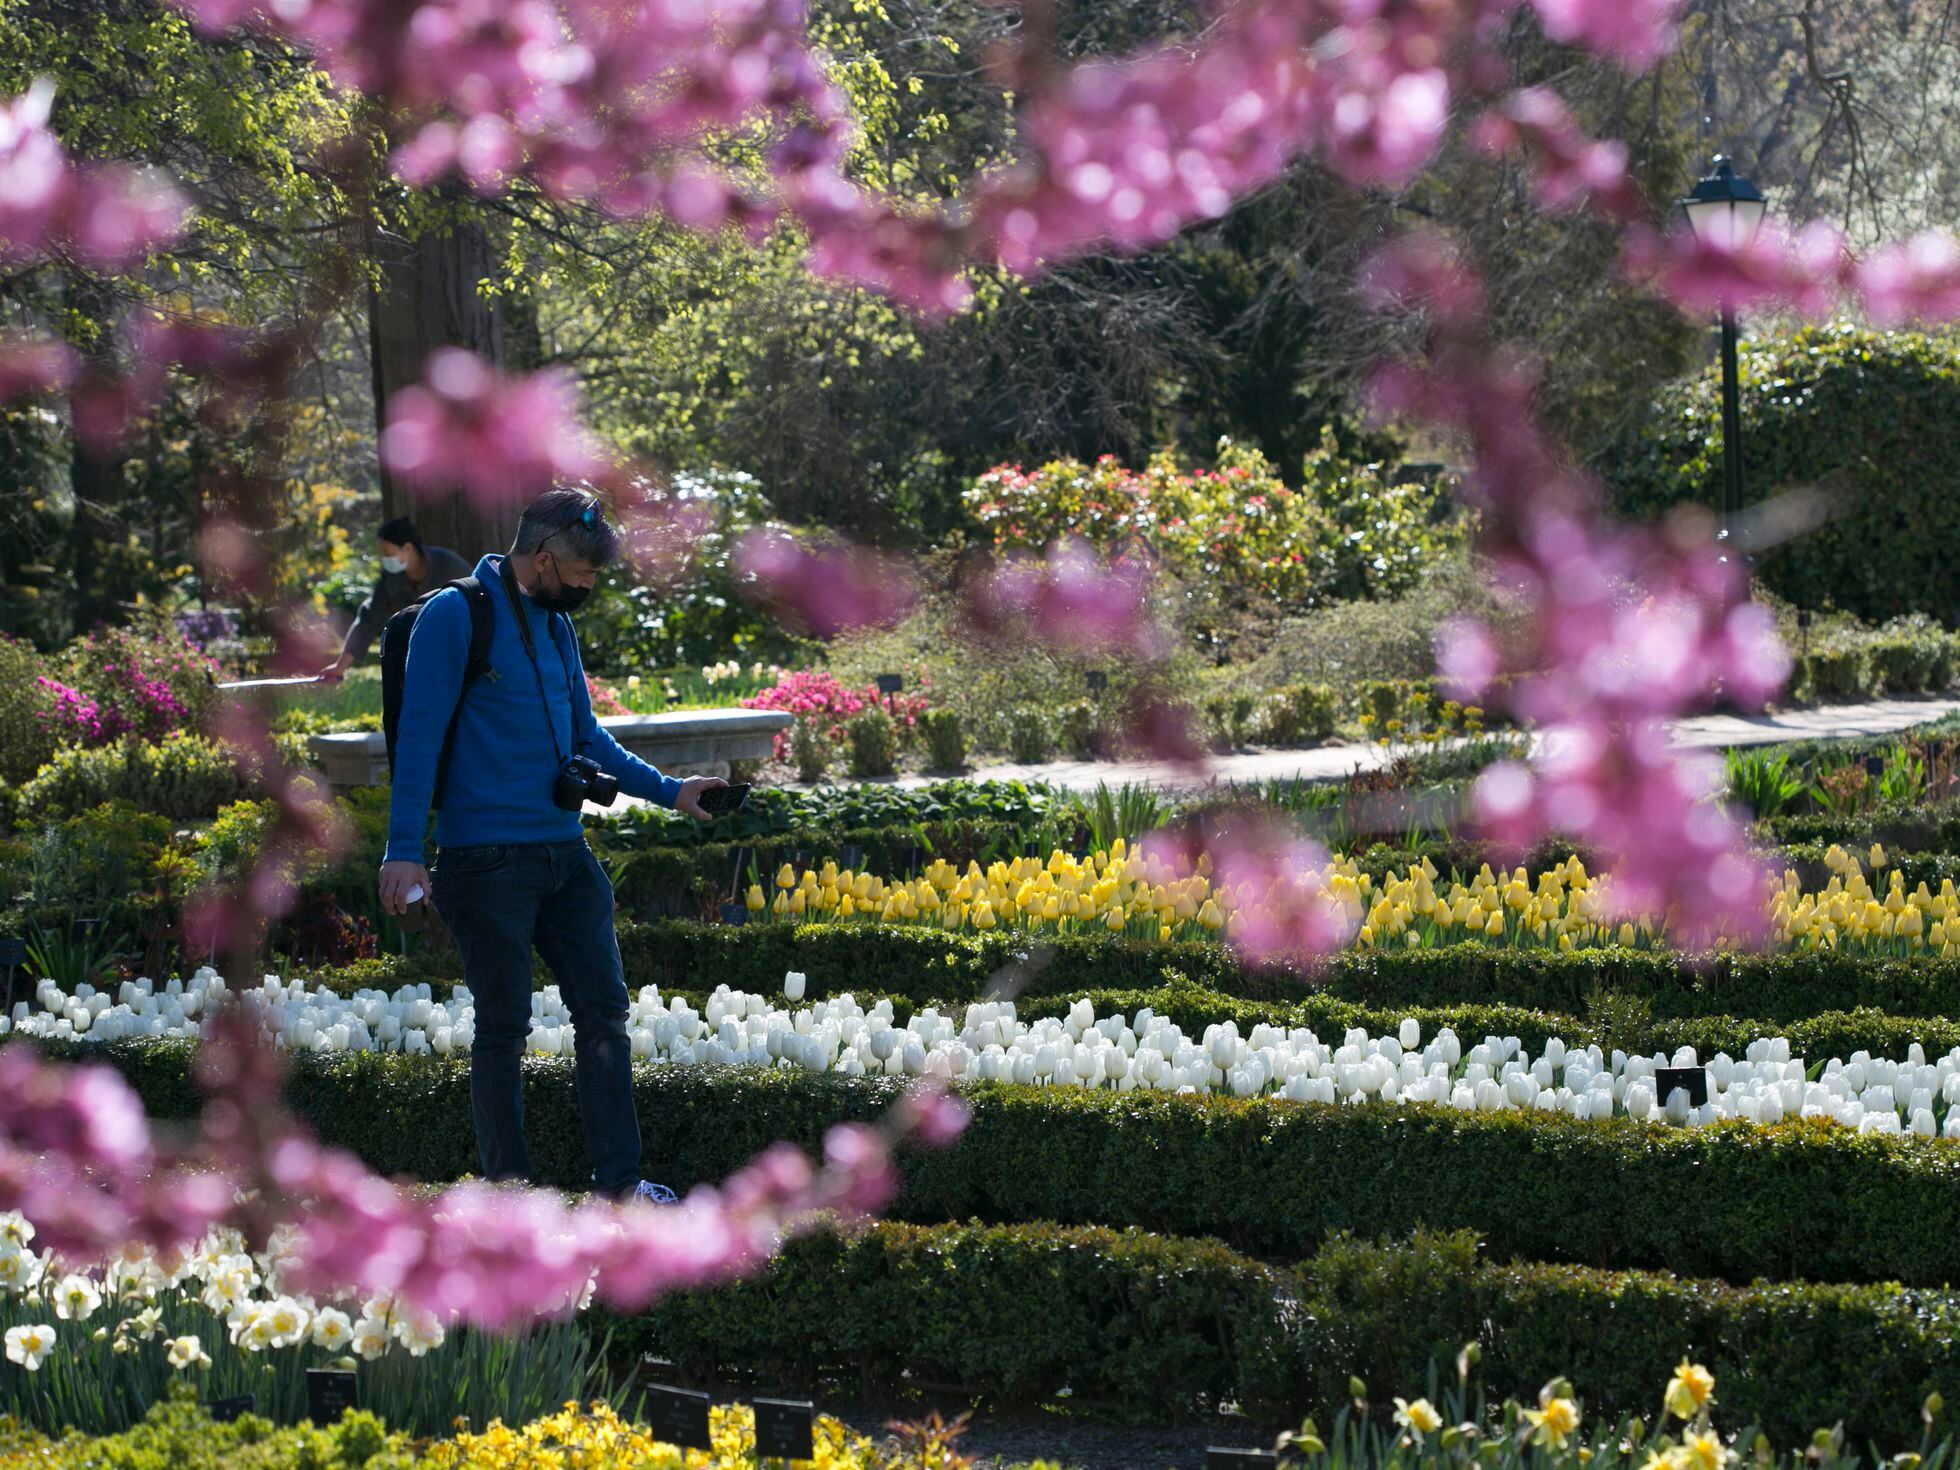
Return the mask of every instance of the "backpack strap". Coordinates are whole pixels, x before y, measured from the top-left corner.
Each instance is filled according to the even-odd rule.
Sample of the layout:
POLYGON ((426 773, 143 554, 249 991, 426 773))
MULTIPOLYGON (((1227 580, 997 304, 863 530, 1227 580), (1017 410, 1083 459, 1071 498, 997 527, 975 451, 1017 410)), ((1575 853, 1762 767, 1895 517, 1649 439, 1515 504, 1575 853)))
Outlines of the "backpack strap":
POLYGON ((489 589, 473 574, 448 584, 464 595, 471 619, 471 637, 456 706, 445 733, 437 767, 431 808, 439 810, 443 804, 461 705, 471 686, 490 670, 490 652, 494 634, 494 607, 489 589))

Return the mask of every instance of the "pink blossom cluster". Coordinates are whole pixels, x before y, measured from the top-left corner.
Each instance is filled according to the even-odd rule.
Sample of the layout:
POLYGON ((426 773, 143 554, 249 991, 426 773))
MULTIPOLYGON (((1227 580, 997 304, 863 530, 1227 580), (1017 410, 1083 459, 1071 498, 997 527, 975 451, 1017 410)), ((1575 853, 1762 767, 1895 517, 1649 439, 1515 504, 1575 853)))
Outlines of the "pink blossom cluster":
POLYGON ((98 747, 128 734, 151 742, 193 723, 193 712, 186 700, 188 688, 209 682, 217 667, 178 631, 154 638, 129 630, 107 629, 88 635, 70 653, 76 686, 44 675, 38 681, 54 701, 46 716, 66 742, 98 747))
POLYGON ((821 1163, 778 1144, 718 1186, 701 1186, 673 1210, 591 1201, 572 1207, 554 1193, 463 1184, 430 1197, 376 1176, 350 1154, 322 1147, 286 1113, 280 1101, 277 1063, 254 1018, 233 1013, 214 1018, 199 1057, 198 1074, 206 1099, 195 1139, 181 1144, 156 1138, 136 1094, 110 1068, 48 1062, 25 1045, 0 1049, 0 1210, 21 1210, 53 1249, 80 1261, 136 1243, 179 1247, 218 1224, 237 1224, 262 1238, 277 1225, 296 1227, 291 1269, 302 1288, 391 1292, 410 1307, 492 1329, 517 1327, 579 1299, 589 1281, 617 1309, 635 1309, 667 1291, 729 1279, 759 1266, 816 1211, 854 1218, 883 1207, 898 1187, 891 1150, 905 1139, 941 1146, 956 1138, 967 1120, 963 1104, 936 1089, 915 1092, 879 1127, 845 1123, 828 1132, 821 1163))
POLYGON ((1584 133, 1561 98, 1548 87, 1519 88, 1477 119, 1472 130, 1473 143, 1492 157, 1522 152, 1531 164, 1535 197, 1544 208, 1556 212, 1591 207, 1625 222, 1639 218, 1646 205, 1628 172, 1628 150, 1622 141, 1593 139, 1584 133))
POLYGON ((1214 890, 1229 896, 1235 914, 1227 938, 1253 965, 1270 966, 1308 961, 1346 945, 1358 927, 1359 919, 1327 895, 1323 879, 1330 862, 1329 854, 1276 812, 1249 808, 1229 811, 1198 826, 1152 832, 1139 846, 1144 858, 1156 857, 1182 872, 1207 865, 1214 890))
POLYGON ((182 198, 155 178, 123 165, 81 164, 72 161, 48 126, 54 97, 53 85, 44 78, 10 103, 0 106, 0 264, 15 268, 63 255, 90 269, 111 272, 126 270, 180 234, 186 214, 182 198))
POLYGON ((1046 646, 1084 655, 1115 655, 1153 662, 1167 651, 1170 643, 1151 610, 1151 567, 1142 557, 1119 557, 1106 563, 1080 538, 1066 537, 1053 542, 1041 558, 1019 553, 970 583, 966 600, 967 617, 975 627, 997 637, 1031 638, 1046 646))
POLYGON ((557 197, 593 200, 620 214, 663 212, 687 227, 711 231, 733 222, 759 223, 771 214, 707 159, 698 145, 704 133, 770 117, 793 129, 771 162, 783 178, 835 168, 845 141, 847 106, 810 47, 800 0, 305 0, 265 7, 252 0, 177 0, 207 30, 251 25, 308 48, 337 81, 383 101, 408 127, 393 162, 406 181, 421 186, 453 172, 487 195, 522 175, 557 197))
POLYGON ((105 712, 95 700, 83 692, 44 675, 37 678, 37 685, 48 691, 52 704, 38 715, 56 731, 60 743, 94 748, 109 743, 128 730, 115 711, 105 712))
POLYGON ((903 617, 917 601, 917 585, 904 564, 895 558, 833 540, 812 542, 767 526, 747 532, 736 542, 731 560, 744 596, 767 608, 801 632, 820 639, 830 639, 846 631, 889 625, 903 617))
POLYGON ((599 449, 578 420, 575 388, 569 374, 551 368, 528 375, 505 375, 479 356, 460 348, 445 348, 429 355, 422 382, 400 390, 389 401, 378 447, 383 466, 411 490, 427 497, 463 491, 482 504, 499 507, 530 498, 556 483, 587 478, 606 468, 599 449))
MULTIPOLYGON (((1767 613, 1747 600, 1747 577, 1707 539, 1706 529, 1679 522, 1657 533, 1628 532, 1605 519, 1593 486, 1566 464, 1532 414, 1533 375, 1527 365, 1478 341, 1474 321, 1434 312, 1428 362, 1385 367, 1373 385, 1376 408, 1461 432, 1476 452, 1467 490, 1481 510, 1480 543, 1497 579, 1535 611, 1527 646, 1500 651, 1481 627, 1463 622, 1450 629, 1438 661, 1461 699, 1481 700, 1506 664, 1525 675, 1508 685, 1514 712, 1544 729, 1545 752, 1532 768, 1510 763, 1490 770, 1478 785, 1479 812, 1494 836, 1520 843, 1552 830, 1615 855, 1615 893, 1634 911, 1669 915, 1678 932, 1743 934, 1760 921, 1756 866, 1740 856, 1742 828, 1730 813, 1708 802, 1705 775, 1668 744, 1666 719, 1721 694, 1746 705, 1774 694, 1790 668, 1767 613)), ((1404 248, 1416 264, 1381 268, 1375 277, 1418 293, 1447 248, 1420 238, 1404 248)), ((1416 293, 1389 304, 1423 305, 1416 293)))

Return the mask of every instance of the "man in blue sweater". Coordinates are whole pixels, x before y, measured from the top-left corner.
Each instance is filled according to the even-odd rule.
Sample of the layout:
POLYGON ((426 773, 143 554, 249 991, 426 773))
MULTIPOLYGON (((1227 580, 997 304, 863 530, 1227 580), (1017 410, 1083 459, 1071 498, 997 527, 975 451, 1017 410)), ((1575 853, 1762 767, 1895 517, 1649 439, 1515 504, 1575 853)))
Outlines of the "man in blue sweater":
POLYGON ((612 887, 581 833, 581 810, 555 800, 554 787, 567 757, 584 754, 618 779, 620 789, 704 820, 699 794, 727 783, 707 776, 678 781, 626 751, 594 718, 569 614, 584 601, 620 545, 594 494, 563 487, 544 493, 524 511, 509 556, 483 556, 474 573, 490 591, 495 620, 487 671, 463 690, 472 624, 465 592, 451 587, 429 600, 414 622, 403 682, 388 841, 378 879, 382 908, 402 914, 417 886, 429 895, 458 946, 475 1004, 470 1095, 483 1173, 488 1179, 529 1179, 520 1069, 532 1018, 534 944, 560 985, 573 1016, 579 1110, 597 1189, 614 1198, 672 1199, 671 1191, 640 1181, 641 1146, 631 1081, 627 994, 614 928, 612 887), (433 871, 425 867, 424 838, 441 752, 453 715, 456 727, 436 829, 439 855, 433 871), (517 607, 530 627, 528 644, 517 621, 517 607))

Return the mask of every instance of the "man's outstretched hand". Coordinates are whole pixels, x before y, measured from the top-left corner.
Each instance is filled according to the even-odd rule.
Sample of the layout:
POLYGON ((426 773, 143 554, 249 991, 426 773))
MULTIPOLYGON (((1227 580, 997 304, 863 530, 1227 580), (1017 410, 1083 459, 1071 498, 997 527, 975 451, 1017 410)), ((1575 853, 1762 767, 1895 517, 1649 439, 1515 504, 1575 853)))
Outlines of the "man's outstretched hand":
POLYGON ((707 821, 712 818, 699 805, 699 797, 705 791, 727 787, 728 783, 725 779, 717 777, 697 776, 683 779, 674 809, 699 821, 707 821))
POLYGON ((410 905, 409 893, 418 885, 422 888, 421 899, 427 899, 432 892, 432 884, 426 866, 420 862, 392 861, 382 863, 379 872, 379 896, 382 909, 386 913, 397 915, 405 913, 410 905))

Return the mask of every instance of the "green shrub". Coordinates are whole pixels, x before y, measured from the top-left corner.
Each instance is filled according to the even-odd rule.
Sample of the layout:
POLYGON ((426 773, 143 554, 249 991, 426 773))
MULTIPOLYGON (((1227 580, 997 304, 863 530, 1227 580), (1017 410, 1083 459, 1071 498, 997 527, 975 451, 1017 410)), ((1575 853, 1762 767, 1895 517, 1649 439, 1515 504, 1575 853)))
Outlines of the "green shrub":
POLYGON ((1833 650, 1813 652, 1801 660, 1803 666, 1795 677, 1809 698, 1829 702, 1851 702, 1871 698, 1877 691, 1870 650, 1865 644, 1833 650))
POLYGON ((52 708, 51 695, 39 681, 48 667, 30 643, 0 634, 0 779, 17 786, 28 782, 53 755, 58 742, 49 718, 52 708))
POLYGON ((143 810, 125 800, 116 800, 44 826, 27 845, 23 902, 38 908, 68 908, 80 915, 97 916, 128 904, 151 884, 153 864, 174 836, 170 819, 143 810))
POLYGON ((187 1383, 176 1385, 166 1400, 150 1406, 142 1419, 121 1433, 99 1437, 71 1436, 49 1441, 30 1431, 12 1430, 0 1419, 0 1463, 38 1466, 45 1470, 240 1470, 404 1470, 413 1462, 404 1437, 391 1432, 371 1413, 352 1409, 332 1426, 276 1428, 254 1413, 226 1423, 215 1422, 197 1401, 196 1389, 187 1383))
POLYGON ((1466 944, 1415 951, 1343 952, 1329 957, 1311 974, 1247 967, 1225 946, 1206 942, 1151 943, 1117 936, 1044 936, 1037 947, 1016 934, 951 934, 927 927, 832 924, 727 926, 670 920, 619 926, 619 939, 629 984, 711 989, 716 984, 771 994, 788 970, 804 972, 812 999, 848 992, 907 995, 920 1004, 977 999, 998 971, 1015 975, 1021 996, 1157 988, 1173 970, 1203 988, 1240 999, 1294 1002, 1308 992, 1382 1011, 1470 1002, 1578 1016, 1598 989, 1646 998, 1658 1020, 1746 1015, 1776 1027, 1827 1013, 1871 1008, 1906 1017, 1960 1016, 1960 959, 1859 957, 1835 951, 1705 956, 1691 967, 1670 951, 1611 949, 1567 953, 1466 944))
MULTIPOLYGON (((1209 1235, 1261 1256, 1298 1258, 1332 1230, 1476 1229, 1498 1256, 1725 1276, 1936 1284, 1960 1279, 1960 1237, 1933 1224, 1960 1211, 1960 1150, 1947 1141, 1853 1133, 1829 1122, 1731 1123, 1681 1130, 1620 1119, 1582 1122, 1558 1113, 1464 1112, 1433 1106, 1299 1104, 1278 1100, 970 1084, 961 1090, 974 1115, 956 1147, 903 1155, 895 1216, 922 1224, 962 1219, 1131 1226, 1177 1234, 1209 1235)), ((679 1188, 721 1178, 779 1138, 813 1148, 834 1123, 878 1117, 901 1097, 908 1080, 730 1066, 636 1066, 636 1109, 665 1181, 679 1188)), ((380 1172, 449 1181, 477 1167, 466 1060, 361 1053, 291 1058, 287 1096, 327 1143, 349 1148, 380 1172)), ((533 1057, 526 1062, 526 1125, 541 1183, 574 1190, 587 1183, 572 1059, 533 1057)), ((157 1117, 187 1117, 197 1106, 186 1042, 122 1042, 49 1049, 100 1057, 120 1068, 157 1117)))
POLYGON ((834 753, 834 746, 828 738, 819 719, 800 716, 791 728, 790 753, 799 781, 810 784, 820 781, 829 769, 834 753))
POLYGON ((927 711, 923 721, 928 763, 931 769, 943 771, 957 771, 965 768, 967 750, 964 730, 958 712, 950 709, 936 709, 927 711))
POLYGON ((177 732, 154 744, 127 738, 97 749, 64 748, 21 792, 21 807, 35 819, 72 815, 111 801, 122 801, 174 819, 191 820, 210 816, 222 807, 251 795, 252 781, 230 752, 217 743, 198 735, 177 732))
POLYGON ((1023 764, 1037 764, 1047 761, 1054 752, 1055 732, 1047 715, 1038 708, 1023 706, 1011 712, 1008 723, 1008 750, 1013 760, 1023 764))
POLYGON ((1094 701, 1085 699, 1071 702, 1063 710, 1060 725, 1061 744, 1071 758, 1081 760, 1097 759, 1106 743, 1101 713, 1094 701))
POLYGON ((897 729, 889 713, 881 707, 871 707, 852 717, 846 726, 850 773, 857 778, 890 776, 895 768, 898 740, 897 729))
POLYGON ((1257 712, 1254 729, 1258 739, 1267 744, 1286 745, 1323 740, 1334 733, 1337 720, 1337 702, 1333 690, 1324 685, 1297 683, 1273 691, 1257 712))
MULTIPOLYGON (((1746 345, 1742 358, 1742 453, 1752 500, 1766 500, 1794 487, 1813 488, 1830 498, 1835 516, 1764 554, 1757 572, 1769 589, 1801 607, 1842 609, 1872 621, 1918 610, 1953 617, 1951 557, 1945 548, 1952 486, 1960 477, 1960 453, 1947 429, 1960 414, 1960 384, 1954 338, 1832 324, 1780 334, 1746 345)), ((1597 460, 1620 509, 1641 520, 1656 518, 1684 501, 1720 504, 1724 448, 1720 425, 1719 368, 1712 367, 1662 393, 1597 460)))
POLYGON ((1204 703, 1204 715, 1210 738, 1215 747, 1228 751, 1244 747, 1251 739, 1257 705, 1254 694, 1241 690, 1221 692, 1208 696, 1204 703))
POLYGON ((1479 1256, 1473 1235, 1424 1233, 1382 1244, 1335 1237, 1295 1271, 1264 1264, 1205 1242, 1102 1228, 875 1225, 845 1237, 824 1233, 792 1242, 755 1278, 717 1291, 671 1296, 640 1315, 606 1323, 618 1345, 671 1360, 697 1381, 753 1370, 766 1381, 807 1388, 840 1375, 870 1396, 921 1378, 1013 1407, 1062 1393, 1125 1413, 1186 1418, 1234 1400, 1249 1415, 1290 1423, 1350 1407, 1350 1380, 1361 1379, 1385 1424, 1394 1396, 1426 1393, 1432 1367, 1451 1383, 1457 1349, 1474 1341, 1483 1353, 1473 1383, 1490 1397, 1533 1401, 1541 1384, 1564 1376, 1574 1384, 1593 1426, 1653 1415, 1663 1385, 1684 1357, 1708 1365, 1717 1381, 1719 1423, 1733 1432, 1755 1424, 1780 1444, 1805 1444, 1816 1429, 1841 1423, 1851 1442, 1920 1443, 1919 1409, 1929 1392, 1960 1389, 1960 1294, 1879 1287, 1728 1284, 1666 1275, 1504 1263, 1479 1256))

